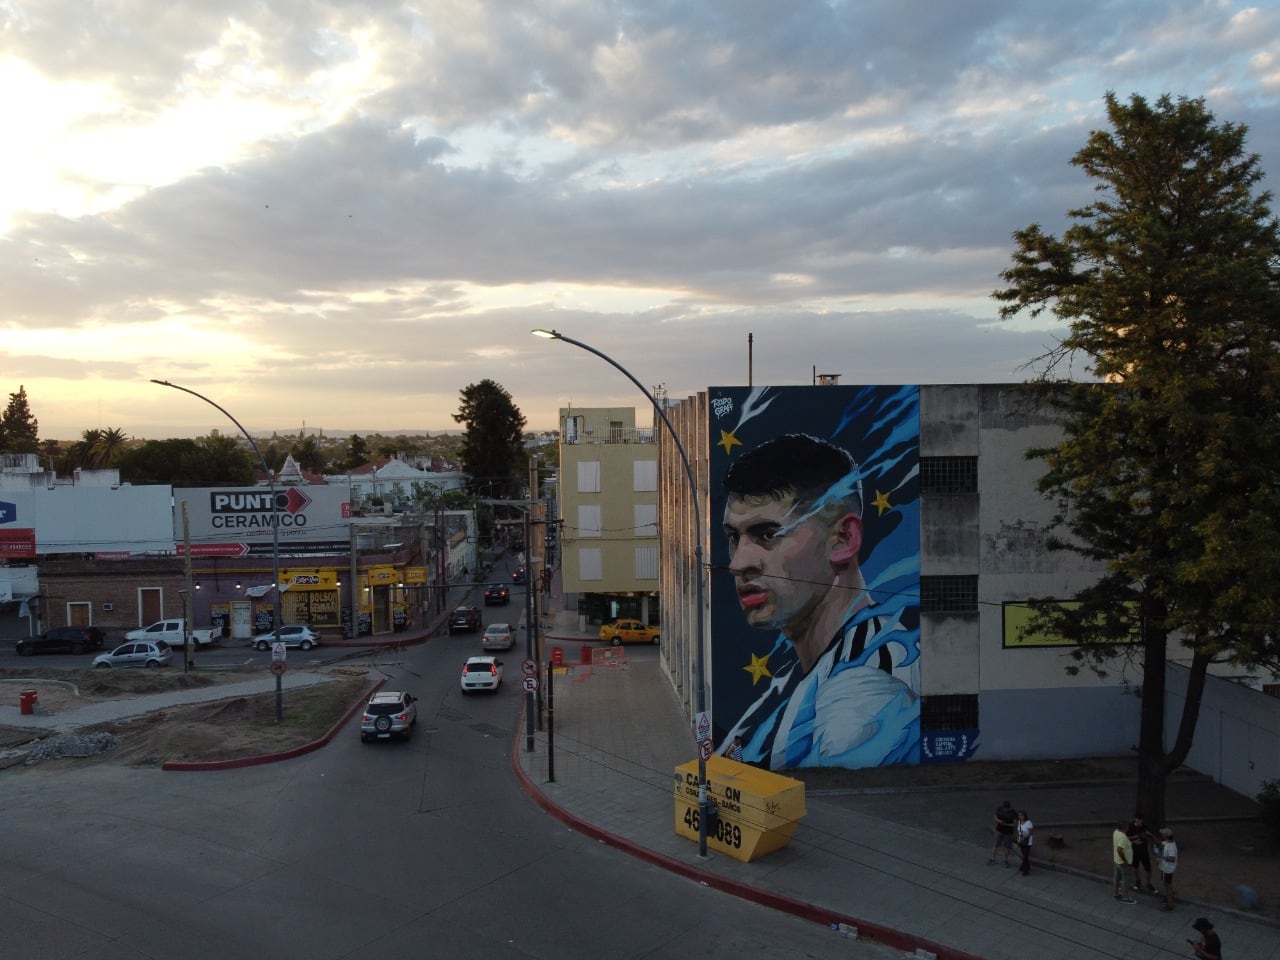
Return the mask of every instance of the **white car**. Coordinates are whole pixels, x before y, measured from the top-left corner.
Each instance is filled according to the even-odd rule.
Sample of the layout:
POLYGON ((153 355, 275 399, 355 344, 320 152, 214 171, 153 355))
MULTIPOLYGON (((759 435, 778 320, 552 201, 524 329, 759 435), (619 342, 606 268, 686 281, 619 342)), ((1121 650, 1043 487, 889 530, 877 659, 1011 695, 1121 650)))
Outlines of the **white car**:
MULTIPOLYGON (((299 648, 304 651, 310 650, 314 646, 320 643, 320 637, 306 625, 283 625, 278 629, 279 639, 287 648, 299 648)), ((269 650, 276 639, 276 632, 268 632, 259 635, 253 639, 252 643, 255 648, 261 651, 269 650)))
POLYGON ((97 656, 92 662, 93 668, 136 667, 152 668, 169 665, 172 658, 171 648, 164 642, 127 642, 106 653, 97 656))
POLYGON ((506 623, 493 623, 486 628, 482 638, 482 650, 510 650, 514 642, 510 625, 506 623))
POLYGON ((502 679, 502 661, 492 656, 476 656, 468 659, 464 665, 460 680, 461 692, 466 694, 476 691, 486 691, 497 692, 500 687, 502 679))

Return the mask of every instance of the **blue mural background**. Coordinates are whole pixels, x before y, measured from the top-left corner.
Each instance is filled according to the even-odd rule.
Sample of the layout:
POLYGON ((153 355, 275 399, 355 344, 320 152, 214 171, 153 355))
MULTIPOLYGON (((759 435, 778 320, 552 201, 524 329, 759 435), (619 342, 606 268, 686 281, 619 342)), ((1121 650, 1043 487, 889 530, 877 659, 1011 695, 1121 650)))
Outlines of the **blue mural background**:
MULTIPOLYGON (((859 560, 873 605, 858 617, 893 622, 895 630, 875 642, 891 646, 895 676, 918 693, 920 540, 919 491, 919 388, 915 386, 711 387, 708 392, 709 429, 711 666, 713 738, 721 748, 733 727, 762 695, 762 678, 748 669, 754 656, 776 664, 788 656, 789 642, 779 634, 747 626, 729 565, 728 541, 721 529, 725 507, 724 476, 733 460, 767 440, 786 434, 805 433, 843 447, 856 459, 863 492, 863 540, 859 560)), ((919 762, 919 707, 914 699, 914 725, 907 748, 887 752, 881 762, 919 762)), ((795 766, 823 765, 823 761, 812 756, 794 761, 795 766)), ((748 761, 769 763, 748 755, 748 761)))

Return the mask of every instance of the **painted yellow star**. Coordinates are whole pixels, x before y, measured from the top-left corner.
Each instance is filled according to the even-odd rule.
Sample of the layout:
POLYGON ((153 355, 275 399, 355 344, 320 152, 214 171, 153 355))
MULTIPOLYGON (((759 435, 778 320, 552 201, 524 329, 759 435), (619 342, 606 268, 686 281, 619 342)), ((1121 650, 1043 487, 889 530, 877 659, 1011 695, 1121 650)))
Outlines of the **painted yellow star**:
POLYGON ((878 516, 882 515, 885 511, 891 508, 888 494, 883 492, 877 491, 875 498, 872 502, 878 511, 878 516))
POLYGON ((767 666, 768 655, 761 657, 751 654, 751 664, 742 668, 752 675, 752 683, 753 687, 757 684, 762 677, 771 677, 772 675, 767 666))
POLYGON ((721 440, 717 442, 717 445, 723 446, 726 454, 731 453, 732 446, 741 445, 741 441, 736 438, 732 431, 728 432, 721 430, 721 440))

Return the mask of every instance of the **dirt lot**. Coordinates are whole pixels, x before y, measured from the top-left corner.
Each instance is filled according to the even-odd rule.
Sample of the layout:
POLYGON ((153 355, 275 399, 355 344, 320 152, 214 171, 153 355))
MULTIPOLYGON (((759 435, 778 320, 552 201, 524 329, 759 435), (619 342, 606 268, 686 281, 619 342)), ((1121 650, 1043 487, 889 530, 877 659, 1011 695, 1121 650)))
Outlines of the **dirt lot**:
MULTIPOLYGON (((154 712, 136 719, 89 728, 89 732, 108 731, 119 737, 119 746, 89 761, 155 767, 169 760, 224 760, 282 751, 320 739, 373 685, 364 670, 334 670, 337 680, 288 692, 282 721, 277 722, 275 694, 240 697, 154 712)), ((56 713, 74 709, 77 705, 199 686, 212 686, 243 681, 247 675, 239 671, 213 671, 187 674, 173 671, 60 671, 47 669, 20 672, 0 671, 0 681, 22 677, 38 684, 41 707, 56 713)), ((30 739, 30 732, 0 727, 0 747, 17 746, 30 739)), ((0 694, 7 695, 12 684, 0 682, 0 694)))

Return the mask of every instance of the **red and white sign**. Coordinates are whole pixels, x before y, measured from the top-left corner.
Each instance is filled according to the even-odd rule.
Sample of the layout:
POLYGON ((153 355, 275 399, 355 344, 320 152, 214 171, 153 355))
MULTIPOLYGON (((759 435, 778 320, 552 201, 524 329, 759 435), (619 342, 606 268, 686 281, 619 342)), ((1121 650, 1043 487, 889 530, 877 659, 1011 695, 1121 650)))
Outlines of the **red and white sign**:
POLYGON ((713 749, 713 741, 709 738, 699 740, 699 752, 700 756, 703 761, 709 760, 712 755, 713 749))
MULTIPOLYGON (((249 554, 250 549, 248 543, 196 543, 191 545, 191 557, 243 557, 249 554)), ((178 556, 185 556, 185 543, 176 543, 176 551, 178 556)))
POLYGON ((525 676, 522 681, 522 686, 525 691, 531 693, 536 691, 538 687, 538 680, 536 676, 525 676))
POLYGON ((9 558, 34 558, 36 554, 36 541, 34 528, 0 528, 0 557, 9 558))

